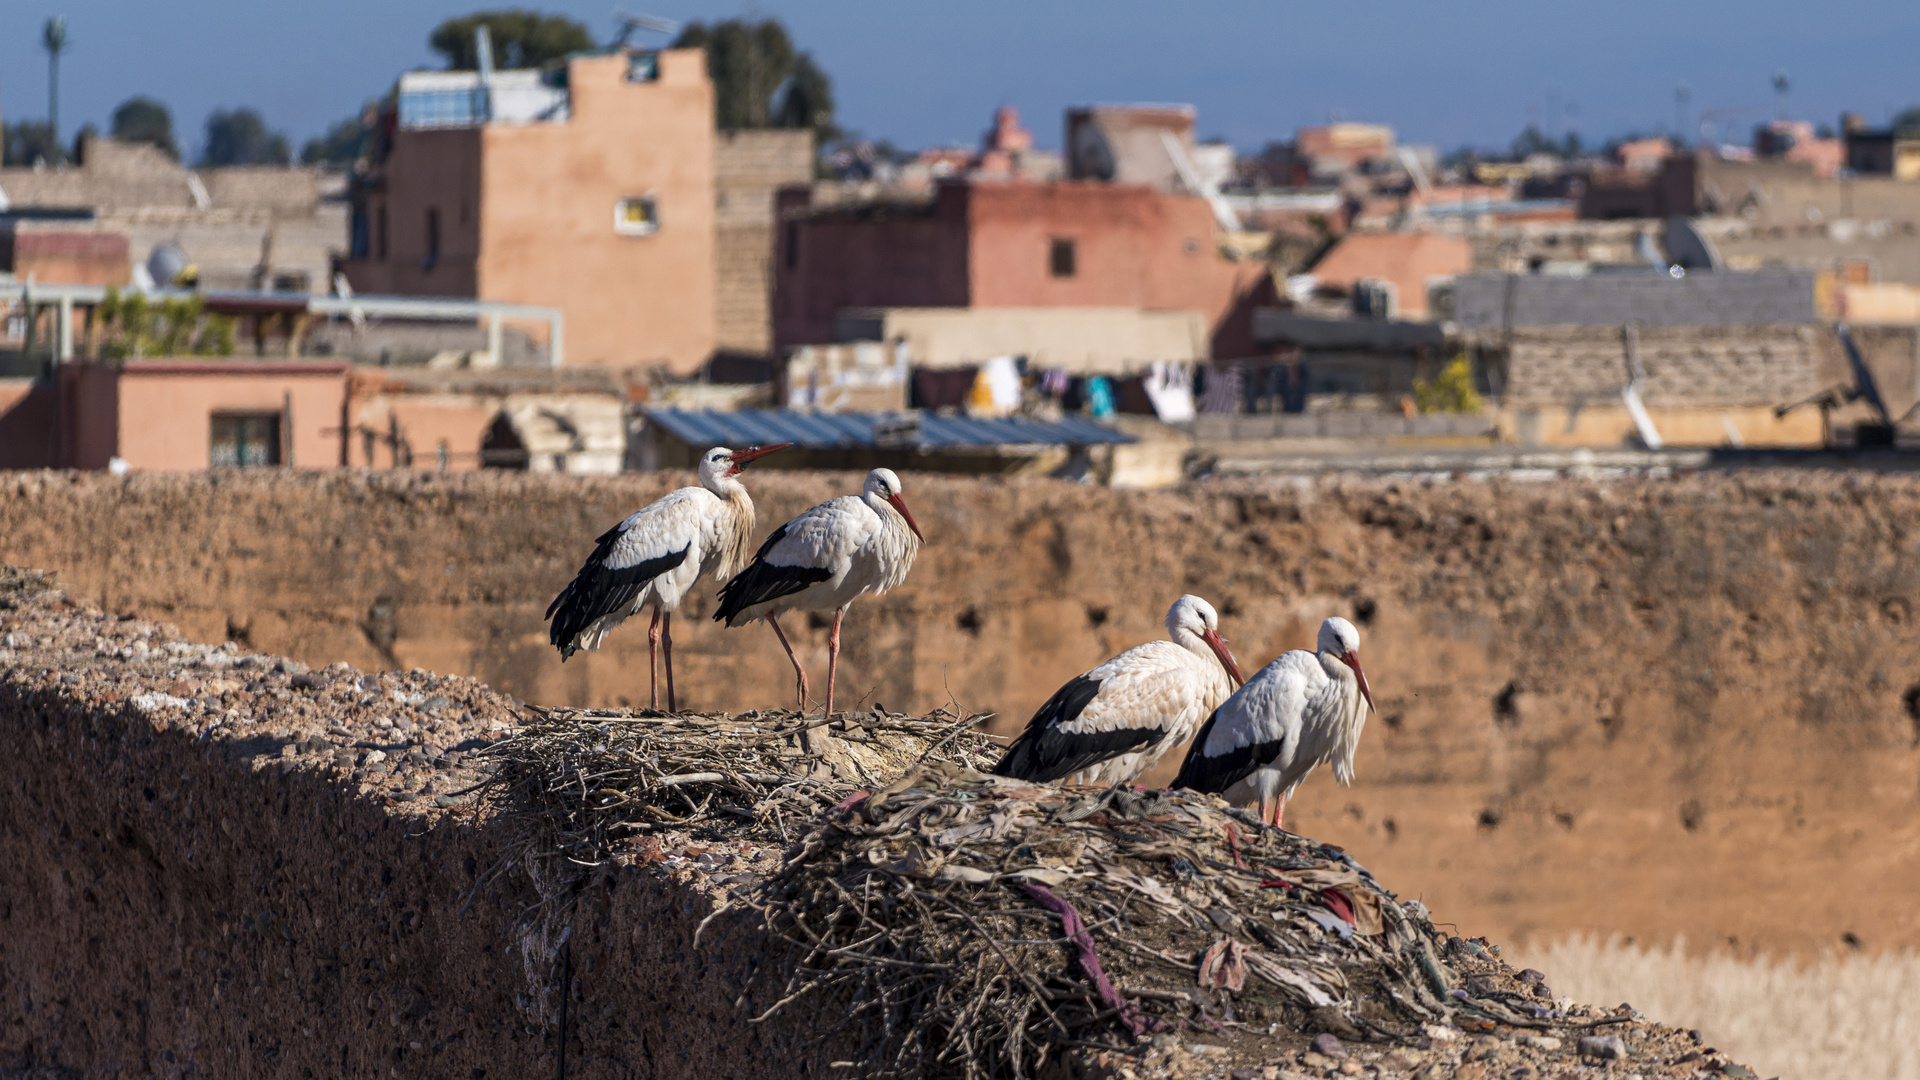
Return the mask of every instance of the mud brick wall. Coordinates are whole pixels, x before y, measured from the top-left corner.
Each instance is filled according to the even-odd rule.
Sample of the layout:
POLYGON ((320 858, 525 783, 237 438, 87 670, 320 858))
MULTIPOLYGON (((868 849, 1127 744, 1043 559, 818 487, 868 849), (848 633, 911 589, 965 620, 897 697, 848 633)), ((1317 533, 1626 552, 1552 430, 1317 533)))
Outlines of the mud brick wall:
MULTIPOLYGON (((1809 469, 1518 481, 1424 482, 1343 477, 1212 482, 1167 492, 1126 493, 1061 482, 905 477, 906 495, 929 539, 904 587, 851 608, 839 671, 842 698, 918 713, 950 701, 997 712, 1000 731, 1016 729, 1065 679, 1163 631, 1164 608, 1183 591, 1209 597, 1248 672, 1288 648, 1311 647, 1319 620, 1333 613, 1357 620, 1378 709, 1362 736, 1351 790, 1319 771, 1288 808, 1302 832, 1332 841, 1472 931, 1513 940, 1583 931, 1813 955, 1858 939, 1868 950, 1920 947, 1920 912, 1908 900, 1920 863, 1920 786, 1920 480, 1809 469)), ((55 569, 90 602, 183 625, 191 637, 327 663, 472 674, 505 693, 543 704, 646 704, 646 621, 616 629, 601 652, 560 663, 540 615, 607 526, 690 477, 683 473, 591 478, 466 474, 141 476, 0 474, 0 561, 55 569)), ((713 584, 703 582, 674 621, 680 704, 736 711, 791 702, 791 668, 770 630, 712 623, 713 584)), ((747 471, 764 534, 797 510, 858 486, 855 475, 747 471)), ((819 687, 826 667, 826 621, 790 618, 786 629, 819 687)))
MULTIPOLYGON (((1637 354, 1645 376, 1640 393, 1646 405, 1660 407, 1778 406, 1803 399, 1821 389, 1816 329, 1809 325, 1644 326, 1637 329, 1637 354)), ((1626 333, 1619 327, 1559 326, 1516 329, 1510 337, 1503 402, 1511 406, 1561 405, 1588 400, 1615 401, 1628 380, 1626 333)))
MULTIPOLYGON (((236 665, 262 658, 186 646, 146 625, 54 601, 0 612, 0 745, 7 748, 0 793, 0 1075, 198 1078, 412 1077, 481 1080, 555 1075, 560 1043, 555 1025, 536 1022, 540 1003, 557 1003, 562 976, 536 947, 531 980, 517 921, 530 896, 503 860, 506 823, 474 819, 464 800, 406 792, 405 772, 364 766, 368 742, 384 743, 401 760, 466 734, 381 695, 373 711, 351 704, 366 673, 338 668, 315 673, 236 665), (374 713, 400 715, 418 737, 371 726, 374 713), (108 654, 104 639, 145 645, 132 661, 108 654)), ((714 905, 713 888, 690 869, 608 868, 585 889, 570 928, 567 1077, 750 1077, 820 1073, 825 1063, 800 1052, 806 1017, 747 1026, 733 1009, 759 947, 724 914, 706 933, 729 947, 694 949, 691 934, 714 905)), ((477 730, 505 713, 505 702, 468 680, 436 681, 477 730)), ((401 691, 435 677, 391 672, 379 686, 401 691)))

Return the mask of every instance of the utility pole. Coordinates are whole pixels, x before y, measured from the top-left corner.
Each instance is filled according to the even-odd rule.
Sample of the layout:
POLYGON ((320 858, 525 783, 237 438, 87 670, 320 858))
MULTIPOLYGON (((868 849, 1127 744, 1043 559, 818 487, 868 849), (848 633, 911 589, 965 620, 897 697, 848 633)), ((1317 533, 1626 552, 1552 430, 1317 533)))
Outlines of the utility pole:
POLYGON ((58 109, 58 63, 60 54, 66 47, 66 24, 63 16, 52 16, 44 23, 42 43, 49 56, 49 124, 53 154, 57 163, 65 157, 60 140, 58 109))

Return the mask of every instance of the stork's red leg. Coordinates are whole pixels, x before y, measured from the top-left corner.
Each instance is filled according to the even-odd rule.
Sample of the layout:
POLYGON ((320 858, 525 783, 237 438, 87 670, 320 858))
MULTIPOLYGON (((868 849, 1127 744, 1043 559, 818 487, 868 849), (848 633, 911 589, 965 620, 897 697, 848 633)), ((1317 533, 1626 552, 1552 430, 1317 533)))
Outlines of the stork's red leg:
POLYGON ((649 633, 650 661, 650 708, 657 710, 659 705, 658 694, 658 668, 661 639, 661 612, 656 608, 653 612, 649 633))
POLYGON ((1275 828, 1284 828, 1283 822, 1286 805, 1288 798, 1287 793, 1283 792, 1276 799, 1274 814, 1272 823, 1275 828))
POLYGON ((826 711, 829 717, 833 711, 838 652, 840 648, 840 628, 844 609, 835 610, 829 638, 829 680, 826 711))
POLYGON ((662 635, 666 677, 668 708, 669 712, 677 712, 672 661, 671 628, 671 610, 664 613, 662 623, 662 635))
POLYGON ((806 674, 779 625, 775 616, 769 615, 765 619, 775 632, 793 665, 797 677, 798 709, 804 713, 808 694, 808 682, 806 674))

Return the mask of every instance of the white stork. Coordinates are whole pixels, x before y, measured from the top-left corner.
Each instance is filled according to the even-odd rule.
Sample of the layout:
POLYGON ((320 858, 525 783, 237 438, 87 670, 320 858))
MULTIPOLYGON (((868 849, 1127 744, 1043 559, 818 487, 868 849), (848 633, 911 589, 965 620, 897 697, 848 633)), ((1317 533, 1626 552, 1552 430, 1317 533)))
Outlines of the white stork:
POLYGON ((1341 617, 1327 618, 1318 632, 1318 651, 1292 650, 1273 660, 1212 714, 1194 741, 1173 786, 1220 794, 1236 805, 1258 802, 1262 819, 1280 828, 1287 799, 1320 762, 1331 760, 1338 781, 1351 785, 1353 760, 1367 712, 1373 708, 1370 689, 1358 656, 1358 629, 1341 617))
POLYGON ((665 645, 668 709, 676 710, 671 654, 671 616, 695 581, 711 571, 725 578, 745 564, 755 529, 753 500, 736 476, 748 462, 793 445, 782 443, 736 451, 717 446, 704 453, 699 465, 700 485, 675 490, 636 512, 597 538, 595 551, 547 609, 551 641, 565 662, 579 647, 595 653, 608 631, 645 607, 653 607, 650 641, 651 707, 658 708, 658 667, 663 641, 665 645))
POLYGON ((1218 613, 1200 596, 1183 595, 1168 609, 1165 622, 1170 639, 1142 644, 1067 682, 1037 711, 993 771, 997 774, 1041 783, 1071 776, 1076 783, 1104 784, 1129 781, 1153 766, 1168 749, 1181 744, 1244 680, 1224 638, 1218 632, 1218 613))
POLYGON ((723 586, 714 619, 732 627, 763 617, 773 629, 795 668, 800 709, 805 710, 808 691, 807 676, 776 619, 788 610, 834 611, 829 641, 828 714, 832 713, 842 617, 849 604, 866 593, 882 594, 903 582, 924 539, 902 498, 900 481, 893 471, 880 467, 868 473, 861 496, 843 496, 813 507, 768 536, 748 567, 723 586))

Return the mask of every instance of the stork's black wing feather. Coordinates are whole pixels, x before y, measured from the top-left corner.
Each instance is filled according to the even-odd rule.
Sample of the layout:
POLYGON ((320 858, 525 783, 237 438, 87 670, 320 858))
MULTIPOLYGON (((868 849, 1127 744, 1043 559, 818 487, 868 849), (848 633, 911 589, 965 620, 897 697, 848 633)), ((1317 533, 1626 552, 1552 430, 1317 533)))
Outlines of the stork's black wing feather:
POLYGON ((1068 777, 1089 767, 1162 738, 1165 728, 1126 728, 1104 731, 1070 732, 1060 726, 1077 718, 1099 691, 1102 682, 1081 674, 1064 685, 1035 713, 1022 735, 1012 743, 993 771, 998 775, 1038 782, 1047 782, 1068 777))
POLYGON ((1217 708, 1193 739, 1179 772, 1171 786, 1206 793, 1221 793, 1276 759, 1284 747, 1282 740, 1243 745, 1211 756, 1202 753, 1221 713, 1217 708))
POLYGON ((598 619, 627 609, 642 589, 655 578, 681 565, 689 555, 691 545, 684 546, 678 551, 622 568, 610 568, 607 564, 624 532, 619 525, 596 538, 596 547, 574 578, 550 604, 545 617, 551 621, 550 642, 561 651, 563 662, 577 650, 579 636, 598 619))
POLYGON ((764 541, 751 563, 722 587, 718 595, 719 603, 713 619, 734 626, 736 616, 752 606, 800 592, 812 584, 830 579, 834 573, 828 568, 776 565, 766 561, 766 557, 774 546, 787 535, 789 525, 783 525, 764 541))

